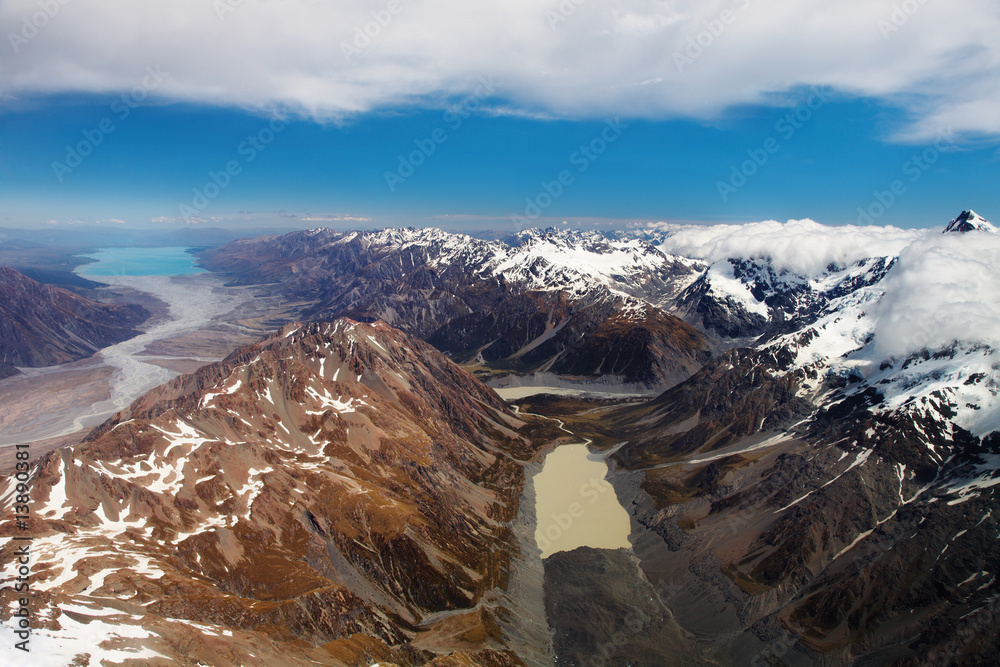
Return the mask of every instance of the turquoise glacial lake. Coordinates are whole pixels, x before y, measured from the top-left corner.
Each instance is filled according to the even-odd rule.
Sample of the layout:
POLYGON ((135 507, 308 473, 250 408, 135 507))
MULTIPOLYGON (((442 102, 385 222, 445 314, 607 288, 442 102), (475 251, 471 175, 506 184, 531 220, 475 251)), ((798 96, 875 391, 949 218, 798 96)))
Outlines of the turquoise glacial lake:
POLYGON ((205 271, 195 265, 196 260, 188 251, 188 247, 163 247, 157 248, 139 247, 116 248, 102 249, 92 254, 81 255, 98 261, 80 266, 74 271, 79 275, 86 278, 97 278, 115 276, 164 276, 197 274, 205 271))

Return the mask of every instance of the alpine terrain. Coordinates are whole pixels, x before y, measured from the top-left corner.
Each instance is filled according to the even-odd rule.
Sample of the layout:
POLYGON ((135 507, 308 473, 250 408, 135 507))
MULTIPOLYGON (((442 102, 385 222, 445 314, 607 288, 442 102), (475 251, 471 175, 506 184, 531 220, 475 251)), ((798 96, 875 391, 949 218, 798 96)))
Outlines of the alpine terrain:
POLYGON ((376 232, 342 232, 321 229, 235 242, 201 253, 204 266, 242 284, 275 284, 274 288, 290 300, 303 303, 300 317, 311 319, 347 316, 362 320, 382 320, 428 342, 459 361, 508 372, 548 372, 580 379, 648 386, 669 386, 687 377, 708 360, 710 345, 698 330, 665 311, 673 296, 697 277, 702 263, 668 255, 641 238, 613 239, 597 233, 527 231, 513 238, 513 245, 430 229, 393 229, 376 232))
POLYGON ((679 311, 716 338, 736 347, 718 355, 694 376, 645 404, 604 411, 600 428, 620 444, 610 455, 617 467, 614 482, 625 507, 633 507, 633 544, 646 575, 659 590, 669 591, 669 606, 681 627, 706 641, 723 664, 881 664, 990 665, 1000 660, 1000 589, 998 585, 1000 517, 1000 237, 993 226, 967 210, 943 231, 853 230, 859 240, 848 244, 837 229, 806 223, 716 231, 717 238, 666 238, 665 244, 693 248, 712 265, 679 297, 679 311), (713 252, 728 254, 735 243, 745 249, 739 255, 715 258, 713 252))
MULTIPOLYGON (((1000 231, 970 210, 941 228, 910 230, 885 227, 828 227, 808 220, 705 227, 660 225, 611 233, 531 230, 496 242, 431 229, 342 232, 325 229, 236 241, 200 254, 204 266, 242 284, 261 285, 304 320, 144 395, 77 444, 27 464, 32 504, 26 524, 4 513, 3 536, 30 534, 38 645, 69 663, 328 665, 633 665, 996 665, 1000 653, 1000 231), (532 479, 551 446, 582 441, 601 462, 630 524, 629 546, 613 549, 581 547, 540 558, 532 479), (507 403, 475 377, 533 383, 563 382, 592 395, 532 395, 507 403)), ((15 506, 17 478, 0 481, 4 507, 15 506)), ((553 516, 553 528, 587 520, 584 512, 553 516)), ((5 566, 17 557, 14 539, 0 551, 5 566)), ((8 618, 19 595, 2 587, 8 618)))
MULTIPOLYGON (((35 635, 31 649, 79 664, 139 660, 144 664, 438 664, 519 665, 533 656, 548 652, 540 593, 515 591, 534 576, 522 550, 520 501, 526 463, 535 452, 531 429, 488 389, 429 346, 382 323, 368 325, 341 318, 335 322, 291 326, 212 365, 153 390, 92 433, 82 445, 49 453, 33 470, 31 520, 35 635), (531 635, 532 616, 542 630, 531 635), (436 655, 458 656, 438 663, 436 655)), ((2 481, 4 505, 14 500, 14 479, 2 481)), ((7 538, 24 531, 11 518, 0 527, 7 538)), ((14 557, 14 540, 2 549, 5 564, 14 557)), ((4 610, 18 595, 4 587, 4 610)))
POLYGON ((101 348, 133 337, 140 334, 135 328, 151 315, 139 305, 110 305, 87 299, 64 289, 41 284, 8 267, 0 266, 0 377, 13 374, 17 366, 28 367, 50 366, 89 357, 101 348))

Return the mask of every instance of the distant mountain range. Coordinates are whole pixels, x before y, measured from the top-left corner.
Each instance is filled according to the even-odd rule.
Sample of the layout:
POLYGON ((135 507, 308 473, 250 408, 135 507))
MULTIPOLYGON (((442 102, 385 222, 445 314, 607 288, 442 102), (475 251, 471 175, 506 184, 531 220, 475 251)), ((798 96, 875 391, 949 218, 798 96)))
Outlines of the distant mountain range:
POLYGON ((527 232, 519 236, 517 246, 429 229, 386 230, 378 232, 340 232, 323 229, 235 242, 201 252, 202 265, 241 284, 270 285, 289 300, 303 303, 302 319, 328 319, 345 316, 367 321, 382 320, 427 341, 462 363, 477 363, 494 370, 522 373, 544 371, 584 379, 667 386, 688 377, 708 359, 711 346, 701 333, 663 309, 682 288, 698 277, 701 264, 664 254, 648 242, 638 239, 613 240, 599 234, 527 232))
MULTIPOLYGON (((129 339, 139 333, 135 328, 149 317, 150 313, 138 305, 110 305, 87 299, 61 288, 41 284, 8 267, 0 266, 0 367, 5 366, 9 376, 15 366, 37 367, 55 365, 88 357, 103 347, 129 339)), ((0 377, 5 372, 0 368, 0 377)))

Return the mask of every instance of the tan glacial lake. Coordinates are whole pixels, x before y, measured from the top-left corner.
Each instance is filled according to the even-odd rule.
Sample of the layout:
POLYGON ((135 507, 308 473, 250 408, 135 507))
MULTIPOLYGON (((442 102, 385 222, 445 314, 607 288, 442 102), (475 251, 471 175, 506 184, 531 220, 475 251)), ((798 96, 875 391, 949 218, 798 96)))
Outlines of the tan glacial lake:
POLYGON ((560 551, 567 551, 583 546, 605 549, 629 548, 630 521, 626 510, 622 507, 612 486, 605 480, 609 468, 604 462, 590 459, 588 447, 583 444, 561 445, 546 456, 543 468, 534 478, 537 526, 535 536, 543 558, 560 551))

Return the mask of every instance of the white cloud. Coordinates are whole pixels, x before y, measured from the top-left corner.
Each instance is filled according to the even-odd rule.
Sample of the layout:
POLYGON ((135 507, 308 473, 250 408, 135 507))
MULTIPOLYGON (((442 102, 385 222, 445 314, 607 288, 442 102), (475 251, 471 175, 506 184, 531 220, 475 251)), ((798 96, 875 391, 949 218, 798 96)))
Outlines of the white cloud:
POLYGON ((923 349, 938 350, 955 341, 985 343, 1000 351, 1000 235, 984 232, 971 232, 966 234, 930 234, 905 248, 884 281, 885 293, 871 313, 876 323, 874 345, 875 358, 899 358, 923 349))
POLYGON ((823 86, 899 104, 912 113, 913 123, 899 130, 902 138, 921 141, 947 127, 970 134, 1000 135, 1000 4, 992 0, 953 0, 947 3, 916 0, 587 0, 579 4, 544 0, 399 0, 401 9, 380 27, 371 12, 385 12, 390 0, 325 3, 313 0, 49 0, 60 9, 34 33, 26 25, 40 10, 39 0, 7 0, 0 8, 3 60, 0 81, 3 98, 71 91, 122 93, 141 85, 147 64, 171 74, 150 95, 159 98, 263 109, 284 108, 326 120, 403 104, 439 105, 472 92, 479 76, 492 74, 499 85, 497 105, 516 112, 546 116, 621 115, 712 117, 737 104, 788 102, 787 94, 804 86, 823 86), (341 48, 367 27, 377 35, 348 59, 341 48), (702 52, 679 67, 676 56, 700 39, 702 52), (903 5, 919 8, 911 16, 892 12, 903 5), (220 18, 218 5, 238 5, 220 18), (560 6, 576 9, 558 14, 560 6))
POLYGON ((665 252, 714 262, 726 258, 769 258, 776 268, 789 270, 804 276, 819 276, 831 263, 846 266, 868 257, 879 256, 896 256, 909 244, 931 233, 939 234, 940 230, 908 230, 887 226, 828 226, 806 219, 786 222, 768 221, 741 225, 685 226, 654 224, 652 227, 674 232, 663 241, 662 248, 665 252))

